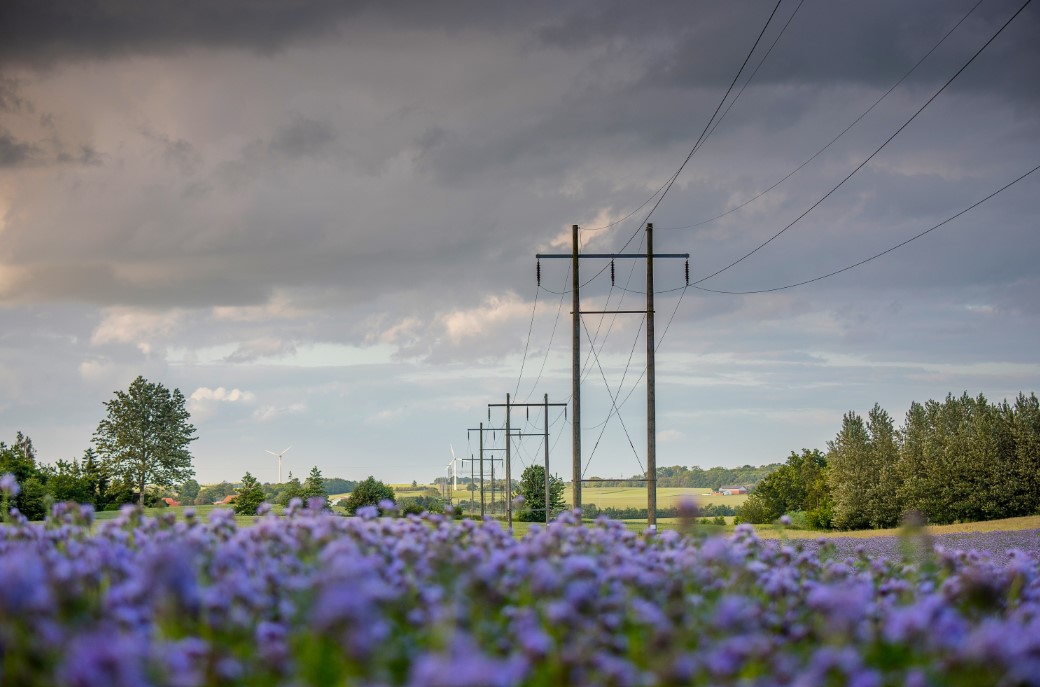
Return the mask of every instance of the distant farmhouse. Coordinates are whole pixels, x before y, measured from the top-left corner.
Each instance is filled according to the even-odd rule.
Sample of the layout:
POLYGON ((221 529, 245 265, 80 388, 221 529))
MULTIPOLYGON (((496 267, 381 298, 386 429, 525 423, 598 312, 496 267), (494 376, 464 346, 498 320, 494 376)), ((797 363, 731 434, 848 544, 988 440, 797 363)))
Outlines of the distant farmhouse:
POLYGON ((725 496, 744 494, 748 493, 747 487, 739 485, 725 486, 726 485, 719 487, 718 493, 725 496))

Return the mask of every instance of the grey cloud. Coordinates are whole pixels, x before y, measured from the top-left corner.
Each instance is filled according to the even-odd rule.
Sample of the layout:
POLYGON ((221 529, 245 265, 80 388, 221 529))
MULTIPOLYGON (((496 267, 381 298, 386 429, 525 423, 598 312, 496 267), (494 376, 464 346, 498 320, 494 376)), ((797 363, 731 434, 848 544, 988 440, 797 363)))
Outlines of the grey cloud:
POLYGON ((269 144, 270 150, 274 153, 291 159, 303 157, 317 156, 327 152, 329 147, 336 141, 337 135, 331 124, 326 121, 320 121, 312 119, 300 118, 292 123, 279 129, 272 138, 269 144))
POLYGON ((541 3, 511 3, 488 13, 486 3, 473 0, 446 5, 418 1, 392 2, 321 0, 276 0, 272 2, 187 0, 179 2, 140 3, 133 0, 64 0, 42 3, 31 0, 10 0, 0 5, 0 63, 48 66, 64 60, 116 58, 136 54, 174 54, 191 47, 244 49, 270 55, 302 40, 339 37, 343 27, 362 21, 372 26, 419 27, 451 32, 465 26, 514 27, 516 16, 537 16, 541 3))
POLYGON ((0 168, 18 166, 32 162, 40 154, 40 148, 33 144, 19 141, 8 132, 0 129, 0 168))
POLYGON ((0 111, 4 112, 17 113, 22 111, 33 112, 35 108, 33 107, 32 103, 22 97, 19 93, 19 85, 18 81, 12 78, 6 78, 0 75, 0 111))
POLYGON ((165 134, 146 128, 141 132, 144 137, 159 146, 163 162, 175 168, 183 175, 188 176, 194 173, 203 162, 202 156, 191 143, 183 138, 174 139, 165 134))

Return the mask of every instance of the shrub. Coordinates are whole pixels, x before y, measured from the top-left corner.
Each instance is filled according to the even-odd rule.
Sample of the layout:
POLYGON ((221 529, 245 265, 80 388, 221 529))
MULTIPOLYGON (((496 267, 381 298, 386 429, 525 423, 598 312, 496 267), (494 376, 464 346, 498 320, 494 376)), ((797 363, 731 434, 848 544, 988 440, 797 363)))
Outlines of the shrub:
POLYGON ((346 508, 351 515, 355 515, 358 509, 365 506, 379 506, 380 502, 386 500, 396 503, 396 499, 394 491, 390 486, 369 476, 366 480, 359 483, 357 487, 347 498, 346 508))

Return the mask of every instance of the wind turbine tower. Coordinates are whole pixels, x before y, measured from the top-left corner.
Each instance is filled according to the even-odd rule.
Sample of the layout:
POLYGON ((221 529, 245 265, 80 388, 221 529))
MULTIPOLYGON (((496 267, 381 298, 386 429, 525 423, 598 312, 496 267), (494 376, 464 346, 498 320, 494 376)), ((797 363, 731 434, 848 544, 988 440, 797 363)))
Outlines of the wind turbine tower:
POLYGON ((292 447, 290 446, 278 453, 268 450, 266 452, 278 458, 278 484, 283 483, 282 476, 282 458, 285 453, 289 451, 292 447))

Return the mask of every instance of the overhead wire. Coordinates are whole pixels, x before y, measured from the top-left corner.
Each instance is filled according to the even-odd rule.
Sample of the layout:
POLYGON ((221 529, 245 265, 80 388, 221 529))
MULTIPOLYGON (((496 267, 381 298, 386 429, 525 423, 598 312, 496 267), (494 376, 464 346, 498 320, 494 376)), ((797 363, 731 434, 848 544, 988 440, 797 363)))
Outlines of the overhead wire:
POLYGON ((524 348, 521 366, 519 374, 514 391, 514 396, 518 396, 521 380, 522 380, 528 352, 532 336, 534 322, 538 303, 539 290, 536 286, 535 295, 533 301, 528 333, 524 348))
MULTIPOLYGON (((754 53, 783 0, 778 0, 745 58, 719 103, 684 160, 675 173, 671 175, 663 187, 644 203, 639 208, 645 207, 655 196, 657 199, 636 230, 623 245, 619 252, 623 251, 639 233, 639 229, 649 220, 695 153, 705 140, 712 125, 754 53)), ((581 285, 582 289, 600 276, 606 268, 606 266, 581 285)), ((638 210, 627 215, 626 219, 635 214, 638 210)))
POLYGON ((806 0, 799 0, 798 4, 763 55, 735 96, 729 103, 726 108, 712 126, 705 137, 705 142, 713 134, 715 130, 726 116, 733 106, 739 99, 767 59, 806 0))
POLYGON ((676 227, 667 227, 668 230, 680 230, 691 229, 708 224, 740 210, 773 190, 813 161, 851 130, 883 101, 915 71, 974 11, 984 0, 978 0, 974 6, 964 15, 906 72, 862 113, 826 144, 812 155, 767 188, 731 209, 714 216, 686 226, 676 227))
POLYGON ((820 281, 854 269, 901 248, 943 226, 970 211, 1040 170, 1039 164, 997 190, 947 218, 941 222, 885 250, 843 268, 813 278, 782 286, 764 289, 741 291, 730 291, 713 289, 692 285, 699 290, 717 294, 746 295, 777 292, 820 281))
MULTIPOLYGON (((659 195, 653 206, 640 226, 646 223, 656 210, 700 146, 706 138, 710 127, 732 91, 740 76, 756 49, 781 4, 782 0, 778 0, 758 35, 755 41, 734 77, 721 100, 688 154, 677 170, 670 178, 664 189, 659 195)), ((625 243, 621 250, 628 246, 638 233, 639 228, 625 243)))
POLYGON ((811 212, 841 187, 871 160, 880 153, 883 149, 915 120, 920 113, 940 95, 1003 31, 1033 0, 1026 0, 1016 12, 970 57, 923 105, 878 147, 837 184, 791 222, 753 249, 724 267, 692 283, 695 286, 723 273, 750 257, 783 234, 811 212))
MULTIPOLYGON (((612 408, 618 418, 623 430, 637 461, 642 469, 642 464, 626 426, 616 406, 616 397, 608 382, 597 352, 594 347, 590 345, 590 349, 592 352, 609 395, 611 396, 612 408)), ((585 468, 582 472, 583 477, 594 455, 602 437, 602 433, 594 446, 585 468)), ((591 336, 587 328, 582 321, 586 336, 591 341, 591 336)))

